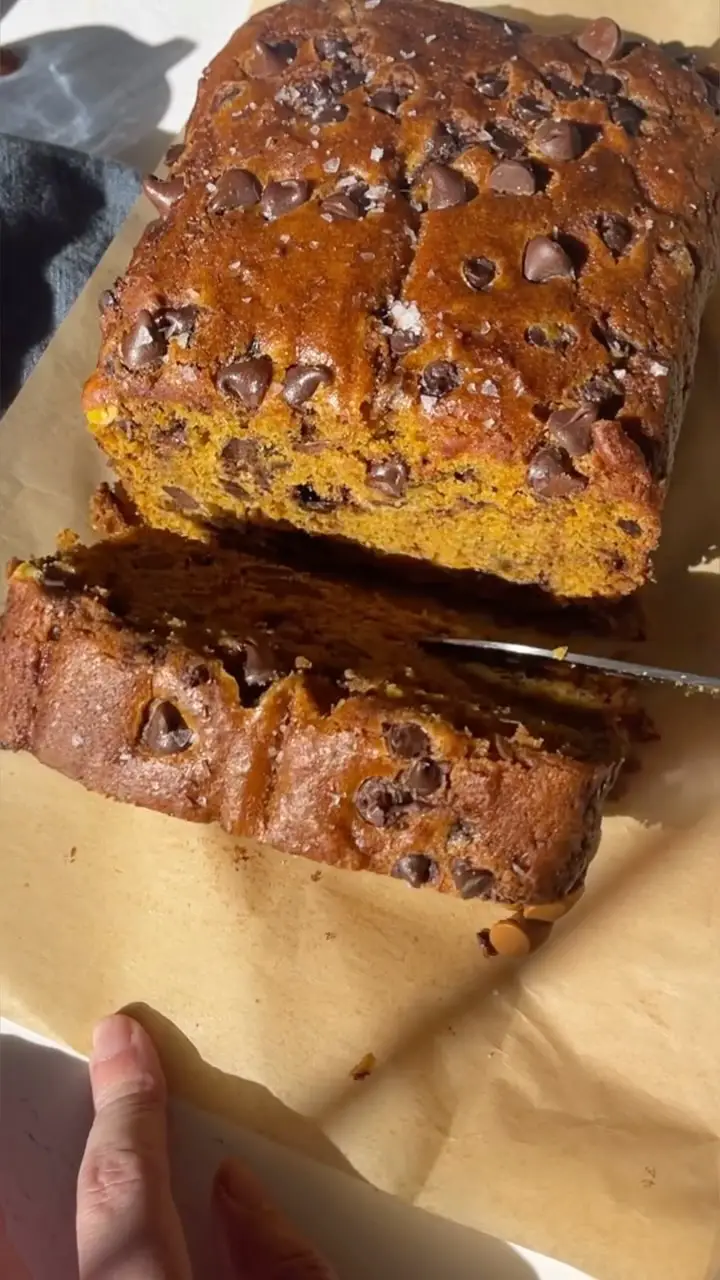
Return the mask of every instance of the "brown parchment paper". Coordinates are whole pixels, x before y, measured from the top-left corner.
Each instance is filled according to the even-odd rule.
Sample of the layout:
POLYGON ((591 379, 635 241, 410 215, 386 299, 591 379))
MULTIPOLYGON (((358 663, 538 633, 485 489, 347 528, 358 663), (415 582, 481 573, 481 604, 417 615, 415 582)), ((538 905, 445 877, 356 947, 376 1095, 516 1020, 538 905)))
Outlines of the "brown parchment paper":
MULTIPOLYGON (((84 1050, 93 1020, 115 1007, 137 1002, 160 1038, 173 1087, 199 1101, 432 1210, 573 1262, 602 1280, 704 1280, 714 1273, 720 1205, 720 703, 670 692, 648 698, 663 735, 609 817, 587 896, 542 951, 520 966, 482 960, 473 937, 487 912, 367 876, 326 870, 314 881, 315 865, 235 842, 219 833, 105 801, 21 756, 0 753, 0 965, 3 1013, 84 1050), (370 1051, 378 1065, 363 1083, 351 1079, 352 1068, 370 1051)), ((0 428, 0 560, 50 549, 60 526, 84 529, 87 500, 103 469, 82 422, 77 398, 97 349, 97 296, 123 267, 146 215, 135 210, 0 428)), ((720 295, 706 315, 696 384, 678 459, 656 586, 647 597, 653 655, 698 669, 720 670, 720 445, 720 295)), ((637 0, 604 5, 627 29, 710 47, 720 35, 718 0, 637 0)), ((564 28, 596 12, 593 0, 575 0, 575 19, 540 17, 538 24, 564 28)))

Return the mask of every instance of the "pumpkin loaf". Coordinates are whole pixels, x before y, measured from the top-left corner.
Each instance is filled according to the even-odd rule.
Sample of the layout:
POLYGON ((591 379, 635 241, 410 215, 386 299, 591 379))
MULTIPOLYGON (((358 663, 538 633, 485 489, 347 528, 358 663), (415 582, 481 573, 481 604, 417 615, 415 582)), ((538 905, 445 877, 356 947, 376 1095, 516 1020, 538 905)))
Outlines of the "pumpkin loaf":
POLYGON ((265 10, 240 28, 204 74, 183 146, 171 149, 169 173, 145 183, 158 217, 145 231, 125 277, 103 297, 102 354, 84 395, 90 426, 146 522, 192 536, 247 520, 350 541, 372 550, 534 584, 561 598, 622 597, 646 581, 696 353, 701 309, 718 264, 720 239, 720 92, 717 72, 675 47, 625 40, 614 22, 600 18, 571 37, 537 35, 522 24, 432 0, 307 0, 265 10))
POLYGON ((226 830, 323 863, 393 875, 411 886, 518 904, 557 903, 578 891, 598 842, 603 801, 618 773, 626 748, 627 690, 615 681, 512 672, 446 661, 420 643, 427 636, 477 634, 480 620, 409 593, 399 599, 359 583, 347 584, 146 527, 86 548, 69 540, 55 557, 10 565, 7 608, 0 626, 0 745, 11 750, 29 750, 42 762, 104 795, 198 822, 219 822, 226 830))

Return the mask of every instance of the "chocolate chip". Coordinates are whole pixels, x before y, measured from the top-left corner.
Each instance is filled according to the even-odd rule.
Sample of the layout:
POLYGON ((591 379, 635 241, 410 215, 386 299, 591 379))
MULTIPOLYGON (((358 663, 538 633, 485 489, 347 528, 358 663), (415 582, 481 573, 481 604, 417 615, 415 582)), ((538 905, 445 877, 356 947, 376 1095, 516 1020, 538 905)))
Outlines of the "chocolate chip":
POLYGON ((170 210, 183 196, 185 189, 185 184, 183 178, 162 179, 151 173, 143 181, 143 192, 153 205, 159 214, 165 216, 170 210))
POLYGON ((397 93, 389 89, 382 89, 377 91, 368 99, 368 103, 373 109, 388 115, 397 116, 402 99, 397 93))
POLYGON ((436 398, 440 398, 450 393, 460 385, 461 379, 456 365, 450 361, 438 360, 426 366, 423 372, 420 385, 423 394, 436 398))
POLYGON ((318 58, 324 61, 333 61, 339 58, 344 59, 350 56, 353 51, 351 43, 341 35, 324 34, 314 38, 314 45, 318 58))
POLYGON ((577 340, 577 334, 565 325, 559 324, 545 326, 533 324, 525 332, 525 340, 531 345, 548 349, 564 351, 569 347, 574 345, 577 340))
POLYGON ((333 220, 347 220, 352 221, 360 219, 362 215, 362 211, 358 204, 347 193, 337 192, 323 200, 320 206, 321 213, 333 220))
POLYGON ((563 497, 576 495, 584 489, 587 483, 584 478, 576 473, 558 450, 551 448, 540 448, 529 465, 527 476, 529 485, 537 496, 545 498, 563 497))
POLYGON ((223 480, 220 485, 226 493, 231 497, 242 502, 247 502, 251 500, 252 496, 248 489, 234 481, 223 480))
POLYGON ((173 754, 185 750, 191 745, 193 738, 192 731, 175 705, 167 700, 153 702, 150 706, 141 735, 142 744, 151 751, 161 754, 173 754))
POLYGON ((432 879, 438 878, 438 867, 432 858, 422 854, 410 854, 402 857, 394 864, 391 870, 391 875, 396 878, 403 879, 413 888, 419 888, 425 885, 432 879))
POLYGON ((640 536, 642 532, 641 526, 634 520, 621 518, 617 522, 619 528, 629 536, 633 538, 636 538, 640 536))
POLYGON ((274 45, 258 40, 254 45, 251 55, 246 65, 246 70, 250 76, 262 78, 275 76, 283 73, 287 67, 295 58, 297 54, 297 46, 291 42, 281 42, 274 45))
POLYGON ((558 162, 571 160, 580 156, 583 149, 582 137, 576 125, 566 120, 546 120, 539 126, 534 135, 534 145, 547 157, 558 162))
POLYGON ((577 100, 583 96, 582 88, 578 86, 571 81, 556 73, 550 73, 545 76, 545 82, 549 89, 559 98, 566 101, 573 101, 577 100))
POLYGON ((496 275, 496 265, 488 259, 483 257, 465 259, 462 265, 462 275, 467 285, 474 291, 485 291, 490 286, 496 275))
POLYGON ((187 338, 192 334, 197 320, 198 308, 192 304, 176 308, 164 308, 158 315, 156 319, 157 326, 167 340, 187 338))
POLYGON ((622 87, 621 81, 616 77, 608 73, 587 71, 584 82, 587 92, 597 97, 604 98, 611 98, 618 94, 622 87))
POLYGON ((437 163, 431 163, 428 167, 425 174, 427 185, 427 201, 428 209, 435 211, 445 209, 467 203, 470 198, 470 193, 468 185, 463 175, 447 166, 437 163))
POLYGON ((570 456, 582 456, 590 452, 592 445, 592 427, 598 416, 596 405, 583 404, 576 408, 556 410, 550 416, 547 422, 547 430, 552 437, 570 456))
POLYGON ((355 805, 361 818, 369 824, 379 828, 390 826, 398 820, 407 801, 405 794, 395 783, 388 779, 379 777, 370 777, 361 783, 355 795, 355 805))
POLYGON ((321 386, 329 385, 332 380, 331 370, 324 366, 302 365, 298 364, 290 367, 287 371, 284 382, 283 393, 285 399, 288 404, 296 408, 307 402, 321 386))
POLYGON ((618 25, 608 17, 599 17, 587 25, 577 38, 576 42, 579 48, 590 57, 603 63, 616 59, 622 44, 622 34, 618 25))
POLYGON ((292 499, 304 509, 319 514, 328 514, 337 509, 338 503, 334 498, 321 496, 309 483, 296 485, 291 492, 292 499))
POLYGON ((523 271, 526 279, 532 282, 543 283, 554 278, 574 278, 574 270, 570 257, 558 242, 545 236, 537 236, 528 242, 525 251, 523 263, 523 271))
POLYGON ((446 839, 449 844, 468 843, 475 839, 476 833, 475 828, 466 819, 460 818, 453 821, 447 833, 446 839))
POLYGON ((402 499, 406 494, 409 475, 407 464, 401 458, 390 458, 382 460, 370 462, 367 469, 367 484, 391 499, 402 499))
POLYGON ((508 160, 500 163, 492 171, 489 178, 489 185, 491 189, 500 194, 524 195, 533 195, 536 190, 536 178, 530 166, 518 161, 508 160))
POLYGON ((475 867, 468 859, 456 859, 453 863, 451 871, 453 881, 462 899, 487 898, 492 897, 495 878, 491 871, 475 867))
POLYGON ((218 390, 235 397, 249 410, 257 409, 262 403, 271 383, 273 368, 271 359, 266 356, 257 356, 230 363, 219 370, 215 380, 218 390))
POLYGON ((72 571, 56 561, 50 560, 42 565, 42 587, 51 592, 59 592, 64 593, 72 589, 74 581, 74 575, 72 571))
POLYGON ((613 214, 602 214, 598 219, 598 231, 601 238, 615 258, 619 258, 626 250, 633 238, 633 230, 629 223, 621 217, 613 214))
POLYGON ((622 409, 624 402, 624 395, 620 386, 612 377, 603 377, 598 375, 591 378, 581 388, 582 399, 596 406, 598 415, 604 419, 612 419, 622 409))
POLYGON ((225 171, 218 179, 215 191, 208 204, 208 211, 213 214, 222 214, 237 209, 252 207, 260 201, 262 190, 260 182, 250 171, 240 168, 233 168, 225 171))
POLYGON ((462 146, 457 130, 452 126, 443 122, 436 122, 431 135, 426 145, 426 153, 430 159, 445 165, 454 159, 460 153, 462 146))
POLYGON ((485 97, 496 99, 501 97, 506 91, 508 87, 508 79, 498 74, 488 73, 477 78, 474 83, 474 88, 485 97))
POLYGON ((270 183, 266 188, 261 199, 261 205, 264 216, 269 221, 273 221, 303 205, 310 197, 310 183, 303 179, 289 179, 270 183))
POLYGON ((134 325, 121 342, 121 353, 123 362, 127 368, 133 370, 159 363, 167 353, 167 340, 156 324, 155 319, 149 310, 144 309, 139 312, 134 325))
POLYGON ((299 84, 284 84, 276 95, 276 101, 292 110, 300 116, 307 116, 317 123, 325 123, 338 122, 347 116, 348 108, 337 100, 337 94, 344 92, 347 86, 347 75, 341 77, 320 75, 299 84))
MULTIPOLYGON (((158 428, 157 442, 159 448, 169 452, 183 447, 187 444, 187 424, 180 420, 174 420, 166 429, 158 428)), ((132 438, 132 430, 129 434, 129 438, 132 438)))
POLYGON ((415 761, 403 774, 400 780, 405 790, 416 798, 423 799, 435 794, 444 785, 446 777, 446 769, 435 761, 429 758, 422 758, 415 761))
POLYGON ((404 330, 396 330, 390 337, 389 341, 390 347, 394 354, 401 355, 406 353, 416 348, 422 341, 422 333, 417 330, 408 329, 404 330))
MULTIPOLYGON (((359 64, 352 65, 348 62, 342 62, 333 69, 330 79, 331 87, 336 94, 342 95, 358 87, 365 82, 366 76, 359 64)), ((345 113, 349 110, 345 108, 345 113)))
POLYGON ((627 359, 635 352, 636 347, 628 338, 614 330, 606 323, 601 323, 594 320, 591 324, 591 332, 598 342, 602 344, 615 359, 627 359))
POLYGON ((507 159, 513 159, 523 152, 525 144, 523 140, 505 128, 494 124, 488 126, 488 132, 490 136, 490 145, 497 154, 507 159))
POLYGON ((280 673, 277 652, 267 636, 258 635, 247 639, 243 643, 243 659, 245 683, 252 688, 259 687, 266 687, 279 677, 280 673))
POLYGON ((645 111, 636 104, 624 98, 617 98, 610 106, 609 110, 612 121, 622 127, 629 136, 639 135, 641 123, 645 118, 645 111))
POLYGON ((199 502, 191 495, 182 488, 175 486, 163 486, 164 491, 167 496, 177 508, 188 513, 199 510, 200 506, 199 502))
POLYGON ((432 746, 429 736, 421 726, 413 722, 406 721, 389 724, 384 727, 384 735, 389 751, 393 754, 404 759, 412 759, 425 756, 430 757, 432 746))
POLYGON ((515 113, 519 119, 525 123, 533 124, 551 115, 551 110, 548 105, 529 95, 523 95, 517 99, 515 106, 515 113))
POLYGON ((167 167, 173 167, 185 152, 185 143, 178 143, 170 146, 167 150, 165 154, 164 160, 167 167))
POLYGON ((250 438, 238 438, 234 437, 229 440, 221 451, 221 458, 224 464, 238 470, 253 470, 260 464, 260 446, 257 440, 250 438))

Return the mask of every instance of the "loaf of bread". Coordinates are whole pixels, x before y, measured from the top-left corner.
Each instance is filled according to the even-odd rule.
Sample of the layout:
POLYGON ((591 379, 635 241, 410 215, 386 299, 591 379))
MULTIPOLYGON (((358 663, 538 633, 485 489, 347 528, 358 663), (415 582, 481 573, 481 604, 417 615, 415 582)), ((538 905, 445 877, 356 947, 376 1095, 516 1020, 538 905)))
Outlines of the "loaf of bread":
POLYGON ((39 760, 103 794, 197 822, 219 822, 226 830, 320 862, 393 875, 413 886, 512 903, 554 903, 578 891, 598 842, 602 803, 618 772, 626 747, 627 690, 617 683, 514 673, 447 661, 420 644, 424 637, 478 631, 479 620, 408 593, 395 599, 359 583, 347 585, 164 532, 142 529, 87 548, 69 541, 55 557, 11 565, 6 613, 0 625, 0 744, 10 750, 30 750, 39 760))
POLYGON ((237 32, 203 77, 184 146, 172 149, 168 176, 149 178, 145 189, 159 215, 142 236, 126 276, 104 297, 102 354, 84 395, 89 424, 146 522, 192 536, 247 520, 303 530, 385 552, 537 585, 559 597, 620 597, 648 578, 676 439, 691 381, 702 306, 719 261, 720 132, 718 74, 669 48, 624 40, 614 22, 601 18, 573 37, 539 36, 517 23, 434 0, 298 0, 261 12, 237 32))

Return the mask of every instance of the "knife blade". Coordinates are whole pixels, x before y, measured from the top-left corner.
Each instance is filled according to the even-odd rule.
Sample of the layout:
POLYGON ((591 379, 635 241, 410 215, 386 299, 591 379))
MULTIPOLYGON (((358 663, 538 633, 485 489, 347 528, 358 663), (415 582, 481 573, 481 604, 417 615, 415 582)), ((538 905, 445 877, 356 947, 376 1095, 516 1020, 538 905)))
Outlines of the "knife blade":
POLYGON ((703 675, 627 661, 574 652, 563 646, 554 649, 518 643, 476 638, 436 637, 425 640, 425 646, 433 649, 452 650, 454 655, 469 661, 481 659, 490 664, 527 666, 535 662, 550 663, 591 669, 606 675, 643 682, 668 684, 691 691, 714 695, 720 694, 720 676, 703 675))

